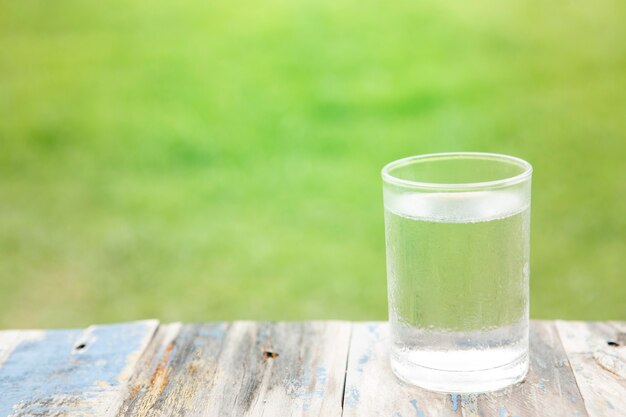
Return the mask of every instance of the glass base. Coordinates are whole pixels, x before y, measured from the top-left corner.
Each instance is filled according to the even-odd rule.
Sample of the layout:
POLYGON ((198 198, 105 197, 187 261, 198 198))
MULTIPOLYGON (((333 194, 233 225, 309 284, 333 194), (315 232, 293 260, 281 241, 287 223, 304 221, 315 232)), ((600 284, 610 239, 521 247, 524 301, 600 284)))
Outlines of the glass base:
POLYGON ((435 369, 400 360, 391 354, 391 367, 396 376, 405 382, 428 390, 447 393, 476 393, 496 391, 522 381, 527 374, 529 365, 528 355, 523 355, 514 361, 504 365, 489 369, 456 371, 435 369))

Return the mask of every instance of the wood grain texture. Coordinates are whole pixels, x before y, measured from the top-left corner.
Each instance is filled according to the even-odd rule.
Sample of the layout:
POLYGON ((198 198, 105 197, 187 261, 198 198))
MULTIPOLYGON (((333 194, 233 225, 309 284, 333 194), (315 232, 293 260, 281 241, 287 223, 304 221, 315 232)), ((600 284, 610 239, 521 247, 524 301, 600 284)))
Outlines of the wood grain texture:
POLYGON ((126 384, 135 364, 146 347, 158 325, 155 320, 122 324, 93 326, 83 330, 57 330, 41 332, 24 332, 22 337, 6 333, 0 337, 0 342, 9 339, 14 341, 3 345, 4 358, 0 371, 0 416, 110 416, 117 411, 126 393, 126 384))
POLYGON ((234 322, 190 325, 161 328, 130 383, 131 390, 121 409, 120 416, 337 416, 341 416, 341 401, 351 324, 343 322, 275 323, 247 322, 234 322))
POLYGON ((388 331, 386 323, 366 323, 353 325, 344 403, 344 416, 415 416, 419 417, 438 416, 466 416, 497 417, 558 415, 581 416, 587 415, 573 375, 553 324, 546 322, 533 322, 531 330, 531 368, 525 382, 500 391, 488 394, 439 394, 408 385, 397 379, 390 369, 388 358, 388 331))
POLYGON ((119 416, 203 416, 210 398, 209 394, 217 369, 217 361, 222 349, 228 325, 224 323, 190 324, 184 325, 176 323, 160 327, 153 340, 130 380, 128 396, 120 409, 119 416))
POLYGON ((626 322, 585 323, 581 322, 531 322, 531 368, 524 382, 495 393, 462 395, 434 393, 400 382, 391 371, 388 360, 388 327, 386 323, 311 322, 289 323, 245 322, 159 325, 155 320, 123 324, 91 327, 85 330, 23 331, 0 331, 0 416, 230 416, 352 416, 431 417, 435 416, 502 417, 572 416, 609 417, 626 415, 626 322))
POLYGON ((626 378, 623 373, 626 366, 626 347, 621 340, 626 333, 626 322, 575 322, 557 321, 556 325, 566 353, 572 366, 579 388, 590 416, 595 417, 622 417, 626 415, 626 378))
POLYGON ((233 325, 229 331, 224 352, 219 361, 219 372, 212 388, 212 402, 208 410, 210 416, 325 416, 332 417, 341 415, 341 401, 350 334, 350 324, 345 322, 274 323, 262 323, 240 322, 233 325), (271 352, 279 355, 272 358, 263 352, 271 352))

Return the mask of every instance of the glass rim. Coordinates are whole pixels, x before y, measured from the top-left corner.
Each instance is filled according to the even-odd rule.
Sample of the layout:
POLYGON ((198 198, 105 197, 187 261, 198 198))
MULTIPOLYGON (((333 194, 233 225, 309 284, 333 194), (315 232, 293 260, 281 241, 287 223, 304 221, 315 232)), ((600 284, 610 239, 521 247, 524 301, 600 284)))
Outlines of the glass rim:
POLYGON ((396 160, 389 163, 384 166, 381 171, 383 180, 388 183, 412 188, 431 189, 462 190, 471 190, 489 188, 499 188, 517 184, 522 182, 529 178, 533 171, 532 165, 523 159, 507 155, 494 153, 476 152, 447 152, 443 153, 434 153, 411 156, 396 160), (523 169, 521 173, 513 176, 501 179, 487 181, 464 183, 440 183, 416 181, 404 179, 392 175, 390 171, 396 168, 409 165, 415 162, 425 162, 429 160, 449 160, 451 159, 468 159, 489 160, 498 161, 515 165, 523 169))

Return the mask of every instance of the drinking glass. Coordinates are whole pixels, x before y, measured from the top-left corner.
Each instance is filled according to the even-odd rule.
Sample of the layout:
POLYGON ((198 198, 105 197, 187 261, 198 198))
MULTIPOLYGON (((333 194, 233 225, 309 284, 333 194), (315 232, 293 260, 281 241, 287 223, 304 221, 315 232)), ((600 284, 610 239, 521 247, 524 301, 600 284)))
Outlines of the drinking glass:
POLYGON ((430 390, 457 393, 493 391, 522 380, 528 371, 530 193, 532 166, 519 158, 496 154, 463 152, 414 156, 389 163, 382 170, 384 198, 389 312, 391 338, 390 353, 391 366, 397 376, 407 382, 430 390))

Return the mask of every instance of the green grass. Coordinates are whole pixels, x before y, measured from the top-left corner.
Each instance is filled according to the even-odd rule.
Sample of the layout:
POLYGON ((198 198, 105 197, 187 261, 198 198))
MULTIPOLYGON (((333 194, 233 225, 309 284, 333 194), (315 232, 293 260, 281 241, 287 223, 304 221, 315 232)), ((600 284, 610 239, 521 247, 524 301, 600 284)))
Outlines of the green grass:
POLYGON ((72 326, 149 317, 171 320, 354 318, 383 319, 387 316, 380 169, 387 161, 414 154, 460 150, 500 152, 520 156, 534 164, 532 231, 531 314, 534 318, 626 319, 626 219, 626 4, 617 0, 601 0, 592 4, 565 1, 461 2, 451 0, 380 2, 313 0, 143 2, 135 0, 105 2, 0 0, 0 327, 72 326))

